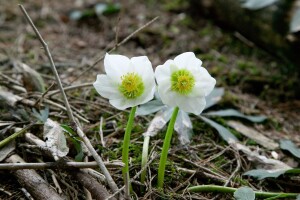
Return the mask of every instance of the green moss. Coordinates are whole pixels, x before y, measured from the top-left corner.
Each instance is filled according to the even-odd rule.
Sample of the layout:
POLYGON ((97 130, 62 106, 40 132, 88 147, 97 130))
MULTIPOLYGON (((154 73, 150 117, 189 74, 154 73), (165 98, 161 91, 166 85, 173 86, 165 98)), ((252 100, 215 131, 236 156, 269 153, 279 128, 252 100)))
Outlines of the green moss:
POLYGON ((167 11, 181 11, 185 9, 189 6, 189 2, 184 0, 173 0, 171 1, 163 1, 163 9, 167 11))

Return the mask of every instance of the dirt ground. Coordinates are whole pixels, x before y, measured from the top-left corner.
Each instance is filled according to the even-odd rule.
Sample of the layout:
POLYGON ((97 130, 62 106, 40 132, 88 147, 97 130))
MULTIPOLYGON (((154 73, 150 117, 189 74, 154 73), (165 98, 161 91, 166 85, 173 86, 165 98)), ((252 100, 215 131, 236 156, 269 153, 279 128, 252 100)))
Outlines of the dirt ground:
MULTIPOLYGON (((265 115, 268 119, 263 123, 245 123, 249 126, 275 141, 282 139, 289 139, 300 146, 300 102, 296 93, 297 74, 288 68, 287 64, 258 48, 245 42, 237 32, 219 27, 212 20, 190 14, 191 7, 188 2, 151 0, 147 1, 119 1, 121 8, 119 12, 98 16, 91 14, 79 20, 72 20, 69 14, 77 10, 90 9, 97 1, 68 0, 64 1, 21 1, 0 1, 0 72, 24 85, 22 77, 12 64, 17 61, 25 63, 41 74, 48 88, 54 81, 47 57, 38 40, 18 7, 18 3, 22 3, 48 44, 62 81, 65 86, 94 82, 97 74, 104 72, 102 61, 85 73, 81 74, 98 59, 137 29, 157 16, 157 20, 130 38, 127 42, 116 48, 113 53, 122 54, 129 57, 147 54, 154 67, 183 52, 192 51, 203 61, 203 66, 216 78, 218 87, 224 87, 225 95, 221 102, 210 110, 234 108, 247 115, 265 115)), ((193 117, 194 134, 190 148, 182 148, 175 139, 171 150, 170 175, 167 179, 166 199, 231 199, 231 196, 212 194, 188 194, 181 191, 189 185, 202 184, 221 184, 214 180, 207 180, 203 173, 193 176, 177 168, 198 170, 197 165, 203 165, 228 178, 237 166, 234 151, 223 142, 214 129, 193 117), (192 154, 199 158, 198 162, 190 159, 193 164, 182 158, 192 154), (223 151, 223 160, 213 159, 213 155, 223 151), (183 178, 186 182, 181 185, 183 178), (212 160, 208 164, 205 160, 212 160)), ((84 129, 95 145, 97 141, 94 136, 98 130, 100 116, 104 116, 106 121, 106 148, 98 148, 105 160, 120 160, 120 149, 128 113, 115 110, 90 87, 68 92, 71 105, 91 123, 84 123, 84 129), (113 133, 109 131, 113 123, 116 123, 120 131, 113 133)), ((241 175, 246 171, 255 168, 255 164, 247 160, 246 156, 240 153, 242 167, 229 186, 237 187, 248 185, 257 190, 291 192, 298 192, 297 188, 300 184, 299 179, 293 181, 289 176, 278 179, 267 179, 260 181, 241 175)), ((132 140, 131 152, 132 158, 132 176, 138 172, 140 158, 133 158, 140 153, 143 139, 142 135, 152 117, 137 118, 132 140)), ((15 178, 4 171, 0 171, 0 199, 22 199, 26 198, 15 178)), ((68 177, 64 171, 56 170, 57 176, 62 177, 70 186, 62 185, 64 194, 70 199, 84 199, 82 187, 68 177), (72 188, 76 189, 80 195, 72 196, 72 188)), ((152 178, 156 179, 155 175, 157 166, 157 162, 151 166, 152 177, 148 179, 146 192, 137 184, 133 186, 136 190, 137 197, 141 199, 159 198, 160 192, 151 187, 152 178)), ((282 161, 297 167, 299 161, 287 153, 277 149, 276 151, 282 161)), ((247 137, 242 137, 243 142, 265 155, 271 155, 271 151, 257 145, 251 145, 247 137)), ((62 123, 67 123, 66 114, 56 109, 49 114, 62 123)), ((151 148, 158 151, 162 143, 163 132, 151 141, 151 148)), ((16 150, 26 160, 36 162, 25 149, 20 147, 16 150)), ((121 171, 115 169, 112 173, 118 184, 122 187, 121 171)), ((38 171, 52 186, 53 184, 48 171, 38 171)), ((33 93, 21 94, 13 90, 14 93, 30 99, 35 99, 33 93)), ((0 121, 7 121, 1 111, 0 121)), ((221 124, 226 125, 226 120, 218 119, 221 124)), ((11 90, 6 86, 1 86, 0 89, 11 90)), ((23 139, 18 139, 20 144, 24 143, 23 139)), ((54 99, 61 104, 62 100, 54 99)), ((34 129, 38 134, 40 129, 34 129)), ((55 85, 52 89, 57 89, 55 85)))

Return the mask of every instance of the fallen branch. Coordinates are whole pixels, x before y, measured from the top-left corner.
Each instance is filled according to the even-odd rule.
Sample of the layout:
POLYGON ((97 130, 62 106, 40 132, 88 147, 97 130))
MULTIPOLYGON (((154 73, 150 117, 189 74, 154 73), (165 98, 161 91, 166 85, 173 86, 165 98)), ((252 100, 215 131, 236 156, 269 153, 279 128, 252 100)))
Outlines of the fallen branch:
MULTIPOLYGON (((0 166, 0 170, 10 170, 29 169, 58 169, 77 168, 97 168, 98 166, 97 162, 47 162, 45 163, 1 163, 0 166)), ((107 163, 104 163, 107 168, 121 168, 125 165, 121 162, 113 163, 105 162, 107 163)))
MULTIPOLYGON (((70 90, 79 89, 77 88, 89 87, 93 86, 93 83, 82 83, 84 84, 80 84, 66 87, 63 88, 65 92, 70 90)), ((52 96, 57 94, 60 93, 60 90, 54 90, 47 93, 49 94, 46 94, 46 97, 52 96)))
POLYGON ((76 122, 71 109, 67 98, 65 93, 60 79, 53 60, 47 44, 42 37, 23 6, 19 4, 19 6, 26 19, 33 29, 39 40, 44 48, 45 51, 50 63, 51 68, 54 74, 59 88, 62 95, 69 118, 74 125, 75 125, 77 130, 76 130, 79 136, 83 141, 98 164, 106 179, 109 186, 112 190, 114 192, 118 191, 118 187, 112 178, 109 172, 105 166, 101 157, 99 156, 89 140, 76 122))
MULTIPOLYGON (((51 186, 39 175, 36 171, 27 169, 22 169, 24 170, 17 170, 12 172, 13 175, 17 177, 18 181, 22 186, 26 188, 26 189, 35 199, 44 200, 63 200, 63 198, 59 196, 51 186)), ((5 161, 11 163, 24 163, 25 161, 20 157, 16 154, 14 154, 6 159, 5 161)))
MULTIPOLYGON (((107 199, 110 195, 104 187, 98 182, 90 176, 90 175, 77 170, 72 172, 72 176, 74 177, 89 191, 94 199, 99 200, 103 200, 107 199)), ((116 200, 114 197, 113 200, 116 200)))

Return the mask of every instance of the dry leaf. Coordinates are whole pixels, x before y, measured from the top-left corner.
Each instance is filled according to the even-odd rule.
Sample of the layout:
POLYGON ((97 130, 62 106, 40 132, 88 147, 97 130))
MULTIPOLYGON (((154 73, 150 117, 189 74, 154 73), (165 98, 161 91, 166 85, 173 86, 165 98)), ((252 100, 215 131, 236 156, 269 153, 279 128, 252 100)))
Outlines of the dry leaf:
POLYGON ((259 132, 252 128, 248 127, 237 121, 228 121, 228 125, 235 129, 235 130, 239 132, 245 136, 255 141, 255 142, 268 149, 277 149, 279 146, 279 144, 272 140, 273 139, 268 138, 259 132))
POLYGON ((46 144, 46 148, 49 149, 56 160, 67 155, 69 151, 69 148, 67 147, 66 140, 63 130, 60 125, 56 122, 48 118, 44 125, 44 131, 43 136, 46 144))

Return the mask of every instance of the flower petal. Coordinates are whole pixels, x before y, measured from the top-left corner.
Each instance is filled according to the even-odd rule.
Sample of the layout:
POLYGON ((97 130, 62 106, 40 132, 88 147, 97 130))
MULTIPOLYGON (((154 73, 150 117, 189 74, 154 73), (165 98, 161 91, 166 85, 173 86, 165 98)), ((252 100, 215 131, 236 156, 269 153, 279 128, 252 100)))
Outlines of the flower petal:
POLYGON ((143 76, 148 76, 153 75, 154 77, 154 73, 153 70, 152 65, 147 56, 140 56, 138 57, 132 57, 130 60, 133 65, 134 71, 143 76))
POLYGON ((194 56, 190 56, 190 58, 187 62, 186 64, 186 68, 193 73, 196 73, 194 72, 198 71, 202 64, 202 61, 194 56))
POLYGON ((187 52, 183 53, 175 57, 174 60, 175 63, 180 69, 185 68, 186 68, 188 64, 191 59, 198 59, 194 56, 196 55, 192 52, 187 52))
POLYGON ((154 73, 151 62, 149 60, 147 56, 142 56, 138 57, 135 57, 131 58, 131 62, 133 66, 134 71, 138 73, 142 78, 145 85, 145 87, 151 87, 151 88, 155 86, 155 80, 154 73))
POLYGON ((211 76, 205 68, 201 67, 200 68, 200 73, 197 73, 195 76, 196 82, 199 83, 199 87, 204 91, 205 95, 206 96, 211 93, 211 92, 215 86, 216 82, 216 80, 212 77, 211 76))
POLYGON ((130 64, 130 60, 128 57, 121 55, 109 55, 108 52, 105 56, 104 61, 104 65, 106 73, 108 76, 116 80, 116 79, 120 81, 121 81, 121 76, 131 71, 133 71, 133 68, 132 70, 130 64))
POLYGON ((156 67, 155 72, 155 77, 157 81, 158 84, 162 81, 166 79, 170 80, 171 76, 170 66, 175 63, 174 62, 173 60, 168 60, 162 65, 160 65, 156 67))
POLYGON ((97 79, 93 84, 93 85, 98 93, 102 96, 109 99, 117 99, 122 98, 121 94, 119 93, 117 84, 112 82, 110 78, 106 75, 102 74, 101 75, 97 75, 97 79))
POLYGON ((120 99, 110 99, 109 102, 111 105, 120 110, 125 110, 127 108, 132 107, 130 103, 129 103, 127 99, 122 98, 120 99))
POLYGON ((155 88, 155 83, 151 89, 151 87, 147 87, 147 91, 146 89, 143 94, 141 94, 143 95, 137 98, 134 106, 140 105, 146 103, 154 98, 155 88))
POLYGON ((177 106, 182 110, 189 113, 194 113, 192 114, 198 115, 204 110, 206 103, 205 98, 201 97, 195 98, 187 98, 184 96, 177 96, 176 99, 177 106))
POLYGON ((177 106, 175 99, 177 98, 177 94, 176 93, 171 91, 171 85, 169 81, 167 80, 163 81, 158 85, 158 92, 161 99, 164 104, 174 107, 177 106))

